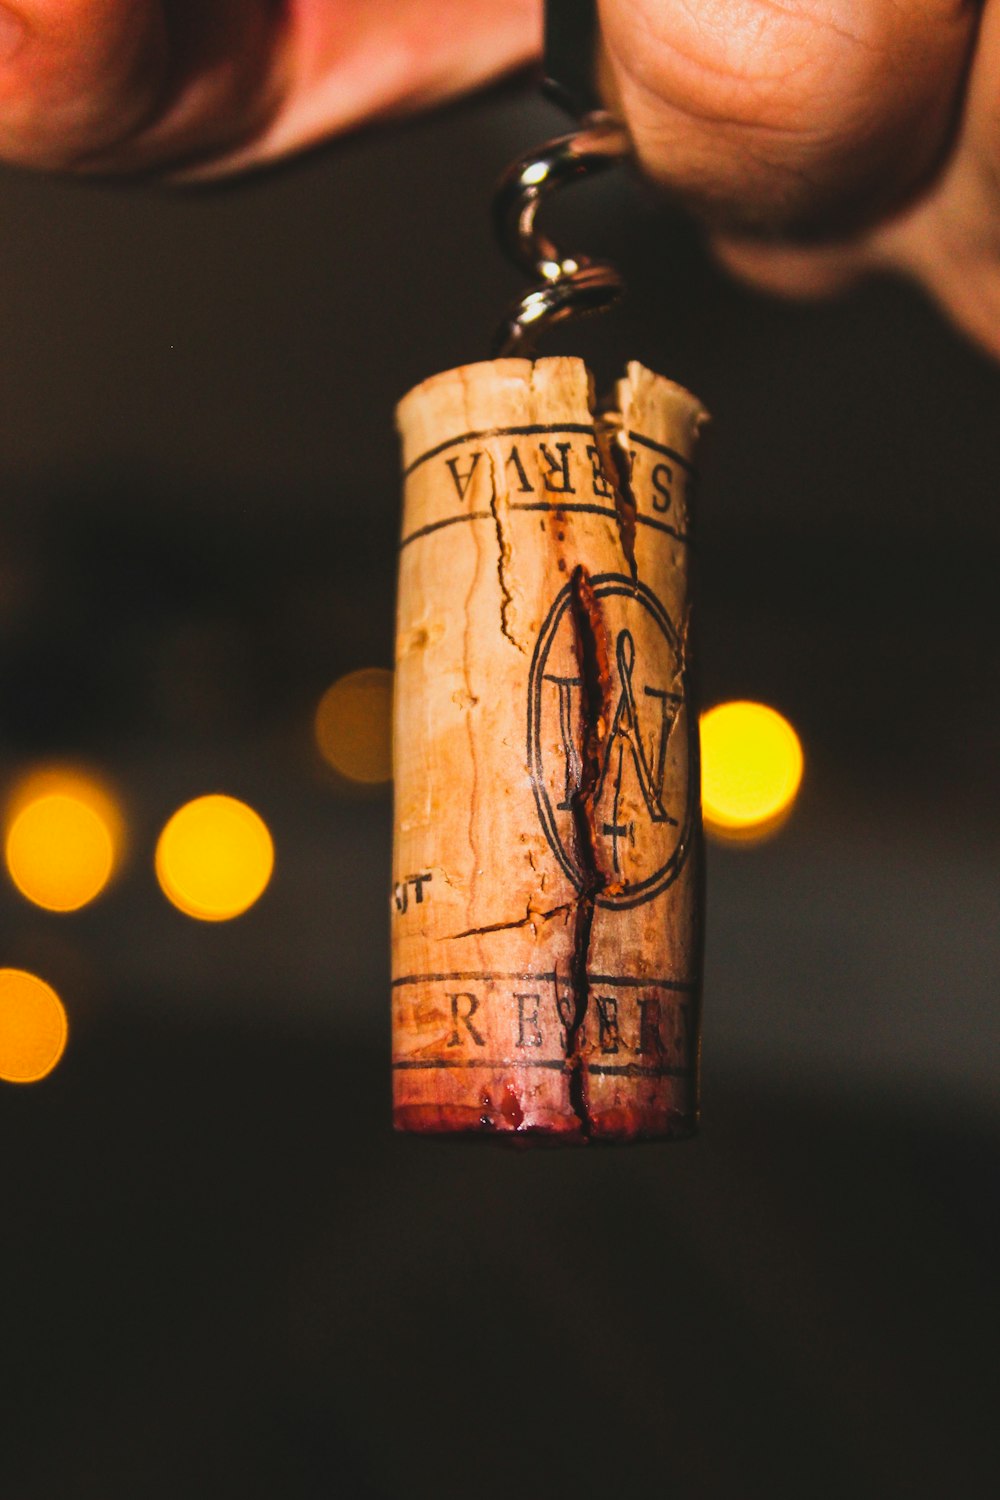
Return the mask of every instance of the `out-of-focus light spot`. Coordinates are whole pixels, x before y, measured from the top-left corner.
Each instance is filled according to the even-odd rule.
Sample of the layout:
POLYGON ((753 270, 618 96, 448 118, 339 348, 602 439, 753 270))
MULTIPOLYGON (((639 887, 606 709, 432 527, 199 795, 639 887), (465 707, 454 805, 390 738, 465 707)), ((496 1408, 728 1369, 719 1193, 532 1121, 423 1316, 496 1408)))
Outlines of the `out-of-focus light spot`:
POLYGON ((5 823, 5 857, 10 876, 25 898, 51 911, 66 912, 76 910, 93 900, 105 888, 119 861, 123 842, 123 818, 112 794, 95 779, 77 770, 49 769, 28 775, 15 789, 7 807, 5 823))
POLYGON ((68 1035, 68 1024, 65 1010, 56 992, 45 982, 29 972, 12 968, 0 968, 0 1080, 16 1083, 30 1083, 42 1079, 54 1069, 63 1055, 68 1035))
POLYGON ((766 705, 748 701, 722 702, 701 716, 700 731, 702 766, 702 806, 706 830, 723 841, 756 842, 776 832, 788 815, 800 787, 805 762, 799 738, 791 725, 782 715, 766 705))
POLYGON ((357 782, 376 783, 390 780, 392 773, 392 708, 393 674, 386 669, 368 668, 352 672, 338 679, 324 694, 319 703, 315 718, 316 741, 323 758, 342 775, 357 782))
POLYGON ((155 870, 163 892, 174 905, 189 916, 207 921, 224 921, 240 915, 260 897, 270 880, 274 863, 273 843, 267 827, 257 813, 243 802, 225 795, 211 794, 188 802, 176 811, 165 826, 156 845, 155 870))

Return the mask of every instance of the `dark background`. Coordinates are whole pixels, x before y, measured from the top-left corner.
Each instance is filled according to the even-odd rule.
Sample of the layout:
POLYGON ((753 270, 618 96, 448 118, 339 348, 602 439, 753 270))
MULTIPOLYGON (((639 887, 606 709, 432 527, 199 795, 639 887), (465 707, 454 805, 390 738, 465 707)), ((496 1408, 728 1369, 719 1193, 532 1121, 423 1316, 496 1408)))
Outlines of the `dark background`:
POLYGON ((519 282, 490 240, 490 185, 507 159, 566 123, 526 91, 506 90, 419 122, 347 140, 268 176, 197 194, 0 176, 0 776, 56 755, 86 760, 115 780, 130 814, 132 862, 94 907, 59 918, 0 888, 1 962, 31 968, 57 987, 70 1011, 71 1047, 55 1074, 32 1089, 1 1085, 0 1480, 4 1500, 227 1500, 231 1497, 709 1497, 990 1494, 996 1473, 997 1058, 998 626, 1000 370, 957 339, 913 290, 886 282, 821 307, 787 306, 733 287, 711 268, 692 231, 627 175, 575 189, 555 215, 567 244, 610 254, 627 270, 632 294, 624 309, 549 346, 588 355, 604 382, 633 356, 693 387, 716 417, 705 459, 699 547, 703 701, 757 696, 786 712, 805 740, 807 779, 792 822, 767 846, 710 852, 703 1135, 690 1145, 532 1154, 392 1138, 387 1120, 389 792, 354 792, 320 768, 310 726, 319 693, 344 670, 391 663, 398 487, 393 402, 426 374, 486 355, 491 330, 519 282), (276 877, 259 905, 233 923, 196 924, 165 903, 151 872, 156 832, 180 801, 214 789, 244 797, 264 815, 277 843, 276 877))

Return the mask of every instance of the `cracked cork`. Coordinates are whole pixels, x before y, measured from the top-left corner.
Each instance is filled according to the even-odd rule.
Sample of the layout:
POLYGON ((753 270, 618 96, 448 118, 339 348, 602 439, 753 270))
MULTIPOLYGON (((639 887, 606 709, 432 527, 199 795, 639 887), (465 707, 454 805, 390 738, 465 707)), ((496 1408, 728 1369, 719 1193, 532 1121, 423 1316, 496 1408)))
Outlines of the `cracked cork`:
POLYGON ((695 445, 705 414, 690 393, 633 362, 607 405, 596 406, 589 374, 579 359, 499 360, 446 372, 411 390, 399 406, 405 481, 399 579, 394 737, 395 821, 391 894, 394 1120, 401 1130, 585 1143, 690 1135, 696 1127, 702 913, 696 712, 690 700, 688 560, 695 445))

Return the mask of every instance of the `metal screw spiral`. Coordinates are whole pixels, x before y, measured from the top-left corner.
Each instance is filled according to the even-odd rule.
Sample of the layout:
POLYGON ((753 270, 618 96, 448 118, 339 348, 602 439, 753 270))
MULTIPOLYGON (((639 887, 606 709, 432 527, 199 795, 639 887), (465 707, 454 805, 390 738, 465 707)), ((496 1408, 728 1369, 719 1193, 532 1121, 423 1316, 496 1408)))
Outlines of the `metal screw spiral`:
POLYGON ((554 191, 565 184, 612 166, 628 153, 629 143, 625 128, 610 115, 594 114, 585 119, 580 129, 536 148, 512 164, 500 179, 494 202, 494 224, 499 243, 516 266, 541 280, 512 306, 497 332, 493 347, 493 357, 530 355, 539 335, 555 324, 573 316, 605 310, 619 300, 624 291, 624 281, 617 269, 608 263, 577 255, 563 255, 536 224, 537 211, 554 191))

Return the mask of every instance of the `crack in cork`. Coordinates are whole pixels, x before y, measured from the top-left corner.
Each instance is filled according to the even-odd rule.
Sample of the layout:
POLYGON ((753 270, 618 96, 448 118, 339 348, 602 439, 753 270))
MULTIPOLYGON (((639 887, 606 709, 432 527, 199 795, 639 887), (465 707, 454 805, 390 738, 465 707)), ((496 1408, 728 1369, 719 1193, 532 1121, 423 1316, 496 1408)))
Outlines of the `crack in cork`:
POLYGON ((570 797, 578 864, 583 878, 576 902, 573 952, 571 962, 572 1013, 566 1025, 566 1059, 569 1070, 569 1099, 584 1137, 590 1137, 592 1124, 587 1095, 587 1076, 582 1054, 585 1023, 589 1007, 589 951, 597 897, 610 886, 610 877, 600 866, 594 808, 602 772, 603 746, 611 716, 611 688, 606 627, 585 566, 578 565, 571 576, 570 605, 575 647, 581 683, 582 744, 579 783, 570 797))
POLYGON ((603 476, 613 496, 620 542, 623 554, 633 582, 638 580, 635 547, 638 509, 631 483, 632 457, 626 445, 628 437, 623 428, 621 414, 616 411, 597 412, 593 412, 595 442, 603 476))
POLYGON ((525 649, 512 633, 509 624, 509 613, 514 602, 514 596, 507 582, 506 571, 512 555, 512 549, 507 537, 504 524, 504 512, 501 501, 501 490, 503 490, 503 501, 506 502, 506 486, 498 483, 497 466, 491 448, 487 445, 486 452, 490 473, 491 489, 489 506, 494 522, 498 546, 497 572, 501 598, 500 623, 502 635, 524 655, 525 649))
POLYGON ((549 909, 540 909, 533 907, 529 899, 525 917, 470 928, 460 932, 448 935, 445 940, 453 940, 520 928, 538 922, 547 922, 572 910, 575 906, 575 902, 568 902, 549 909))

